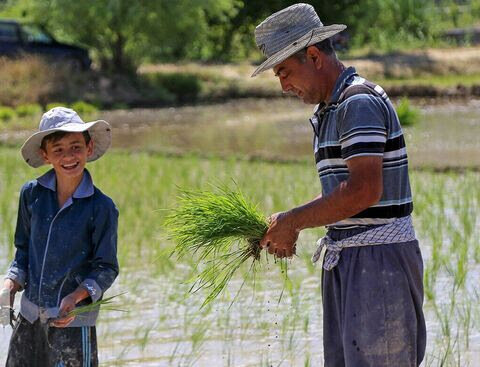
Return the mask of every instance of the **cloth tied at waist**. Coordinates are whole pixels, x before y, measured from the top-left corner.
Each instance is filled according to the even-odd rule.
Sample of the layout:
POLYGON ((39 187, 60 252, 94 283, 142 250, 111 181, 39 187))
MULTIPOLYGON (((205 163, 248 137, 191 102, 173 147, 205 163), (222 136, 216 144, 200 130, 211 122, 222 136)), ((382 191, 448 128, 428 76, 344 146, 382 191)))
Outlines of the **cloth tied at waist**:
POLYGON ((312 262, 316 263, 321 256, 323 248, 326 248, 325 258, 323 266, 324 270, 332 270, 338 263, 340 258, 340 254, 343 248, 348 247, 358 247, 396 243, 408 242, 416 239, 411 217, 411 216, 396 218, 393 222, 373 228, 347 238, 336 241, 331 238, 327 235, 317 241, 317 249, 312 257, 312 262))

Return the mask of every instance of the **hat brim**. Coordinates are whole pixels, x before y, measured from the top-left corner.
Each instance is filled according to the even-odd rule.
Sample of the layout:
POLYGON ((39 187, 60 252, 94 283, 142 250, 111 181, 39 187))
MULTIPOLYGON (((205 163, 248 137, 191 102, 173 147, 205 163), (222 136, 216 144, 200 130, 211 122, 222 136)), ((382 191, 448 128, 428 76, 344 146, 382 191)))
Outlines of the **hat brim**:
POLYGON ((254 77, 260 73, 274 67, 288 58, 297 52, 311 45, 315 44, 331 37, 347 28, 346 25, 336 24, 320 27, 312 30, 293 43, 267 58, 253 73, 250 77, 254 77))
POLYGON ((39 167, 45 164, 40 154, 41 143, 44 137, 57 131, 70 132, 74 133, 88 131, 94 143, 94 150, 92 155, 86 161, 93 161, 99 158, 107 151, 111 144, 111 128, 107 121, 101 120, 94 121, 82 124, 76 123, 69 123, 57 128, 53 128, 35 133, 26 140, 21 149, 21 153, 27 164, 35 168, 39 167))

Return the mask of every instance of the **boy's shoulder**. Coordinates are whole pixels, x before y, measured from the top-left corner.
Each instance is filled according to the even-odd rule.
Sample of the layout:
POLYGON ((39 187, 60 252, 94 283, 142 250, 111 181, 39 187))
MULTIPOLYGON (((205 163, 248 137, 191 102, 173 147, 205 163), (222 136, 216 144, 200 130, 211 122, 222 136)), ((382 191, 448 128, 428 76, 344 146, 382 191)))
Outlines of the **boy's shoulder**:
POLYGON ((93 188, 94 188, 93 199, 95 203, 96 206, 101 208, 113 210, 117 210, 116 206, 113 200, 107 195, 102 192, 99 188, 94 185, 93 188))
POLYGON ((41 186, 38 181, 37 179, 32 179, 23 184, 23 185, 20 190, 20 194, 23 195, 33 195, 36 190, 41 186))

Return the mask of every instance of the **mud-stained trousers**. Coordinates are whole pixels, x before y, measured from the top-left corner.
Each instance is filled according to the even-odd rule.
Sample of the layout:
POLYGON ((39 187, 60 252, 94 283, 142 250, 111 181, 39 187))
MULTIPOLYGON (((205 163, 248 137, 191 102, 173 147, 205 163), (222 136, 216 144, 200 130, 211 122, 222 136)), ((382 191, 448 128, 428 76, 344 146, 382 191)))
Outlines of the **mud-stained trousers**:
MULTIPOLYGON (((423 261, 417 240, 404 243, 347 248, 342 250, 338 265, 330 271, 323 270, 322 283, 323 305, 323 335, 325 367, 418 367, 424 358, 426 345, 426 327, 422 309, 423 303, 423 261)), ((329 231, 328 235, 335 241, 357 234, 359 230, 343 230, 341 231, 329 231)))
POLYGON ((95 327, 72 327, 62 328, 48 327, 37 320, 33 325, 20 315, 19 320, 16 325, 12 334, 7 358, 6 367, 98 367, 98 362, 96 332, 95 327))

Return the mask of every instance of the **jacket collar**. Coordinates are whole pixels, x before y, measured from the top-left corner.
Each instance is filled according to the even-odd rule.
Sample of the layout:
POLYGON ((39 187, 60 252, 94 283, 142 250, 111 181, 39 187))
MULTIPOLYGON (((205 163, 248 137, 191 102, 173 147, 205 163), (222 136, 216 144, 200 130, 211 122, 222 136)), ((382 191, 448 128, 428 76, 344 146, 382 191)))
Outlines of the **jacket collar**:
MULTIPOLYGON (((93 182, 90 174, 87 169, 85 169, 80 183, 73 194, 72 197, 76 199, 85 198, 93 195, 94 189, 93 182)), ((37 178, 37 182, 44 187, 53 191, 56 192, 56 177, 54 169, 51 169, 43 175, 41 177, 37 178)))

